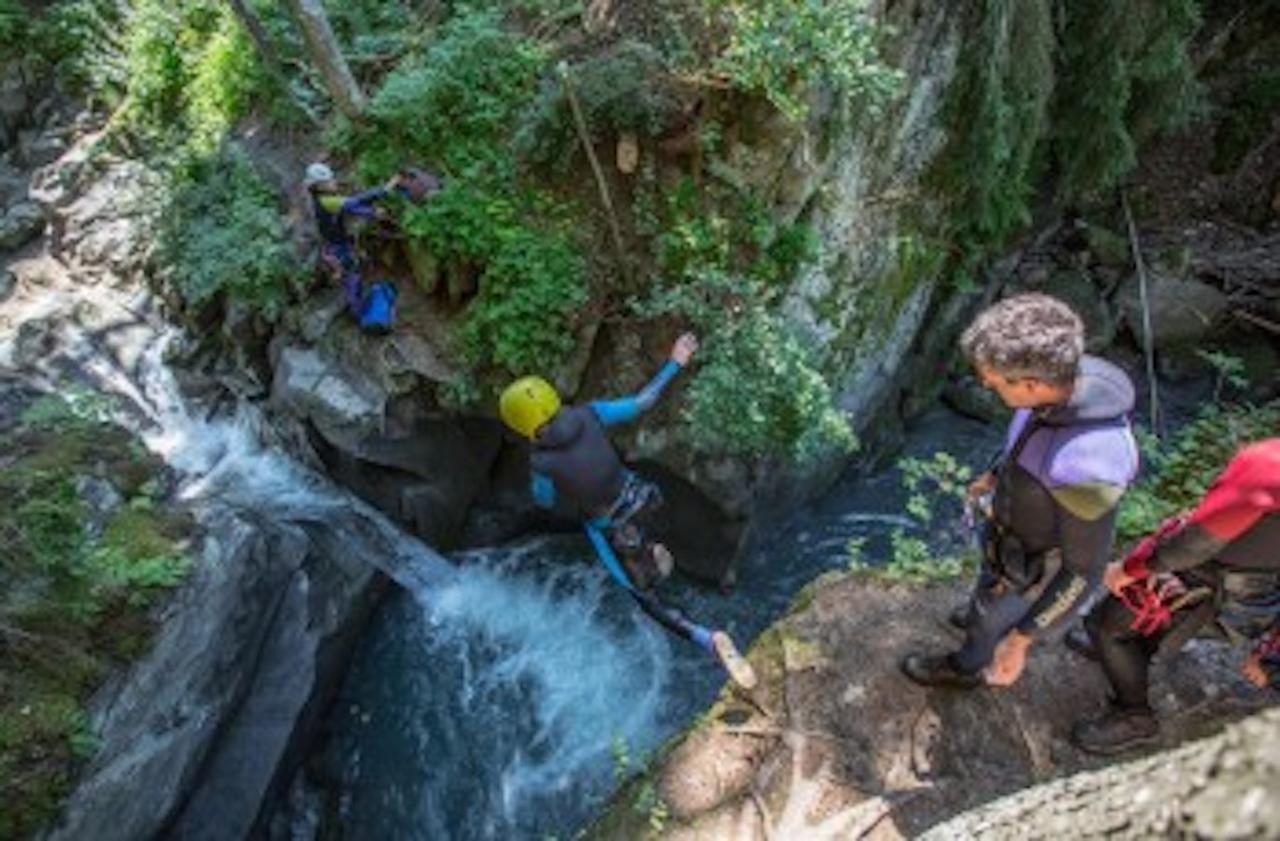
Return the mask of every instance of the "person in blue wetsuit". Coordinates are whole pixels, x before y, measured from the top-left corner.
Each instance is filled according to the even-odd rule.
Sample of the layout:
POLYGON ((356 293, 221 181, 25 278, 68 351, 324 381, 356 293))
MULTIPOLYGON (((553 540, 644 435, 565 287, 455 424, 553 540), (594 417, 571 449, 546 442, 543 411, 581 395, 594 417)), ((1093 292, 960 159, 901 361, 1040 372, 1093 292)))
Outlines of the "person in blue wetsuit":
POLYGON ((312 199, 312 205, 322 243, 321 257, 327 267, 339 280, 349 310, 362 327, 372 330, 388 330, 394 317, 395 287, 385 282, 373 283, 367 291, 362 278, 360 262, 348 225, 350 219, 371 219, 377 216, 376 203, 384 199, 403 184, 404 176, 397 174, 383 186, 369 189, 352 196, 344 196, 339 191, 334 173, 328 165, 316 161, 307 167, 303 181, 312 199))
POLYGON ((961 337, 961 347, 983 383, 1014 411, 1003 448, 993 468, 973 483, 969 494, 982 514, 983 560, 977 584, 968 606, 951 620, 967 632, 961 648, 948 654, 913 653, 902 660, 902 669, 909 678, 922 685, 973 688, 985 682, 1005 687, 1017 681, 1032 643, 1056 633, 1079 612, 1099 586, 1113 541, 1118 502, 1137 472, 1138 452, 1128 419, 1134 403, 1134 387, 1125 373, 1105 360, 1083 354, 1084 332, 1082 321, 1067 305, 1047 295, 1030 293, 1003 300, 979 314, 961 337))
POLYGON ((661 490, 626 467, 605 434, 608 427, 633 421, 654 405, 662 392, 698 349, 697 339, 690 333, 677 339, 670 356, 654 378, 636 395, 564 407, 554 388, 540 377, 524 377, 511 384, 500 397, 500 413, 507 426, 531 442, 531 492, 536 505, 551 509, 560 498, 575 504, 585 513, 584 529, 609 574, 632 595, 643 610, 670 631, 699 645, 719 659, 736 683, 749 689, 756 681, 750 665, 738 652, 731 638, 723 631, 707 629, 662 602, 652 592, 653 585, 670 574, 674 562, 669 550, 646 535, 645 524, 662 502, 661 490))

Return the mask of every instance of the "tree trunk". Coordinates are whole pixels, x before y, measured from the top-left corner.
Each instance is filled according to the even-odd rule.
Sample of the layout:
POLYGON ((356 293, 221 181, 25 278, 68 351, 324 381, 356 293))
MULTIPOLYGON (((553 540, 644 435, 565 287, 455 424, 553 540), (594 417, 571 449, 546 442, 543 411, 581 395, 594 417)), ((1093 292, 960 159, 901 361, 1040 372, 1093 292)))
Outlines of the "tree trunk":
POLYGON ((362 118, 366 105, 364 94, 355 80, 335 38, 320 0, 286 0, 286 4, 303 32, 310 56, 319 69, 330 94, 341 111, 351 119, 358 120, 362 118))
POLYGON ((980 837, 985 839, 1122 838, 1188 837, 1193 838, 1280 838, 1280 803, 1274 788, 1280 766, 1280 710, 1269 710, 1227 727, 1224 733, 1153 756, 1058 780, 1022 791, 958 816, 929 830, 925 840, 980 837))

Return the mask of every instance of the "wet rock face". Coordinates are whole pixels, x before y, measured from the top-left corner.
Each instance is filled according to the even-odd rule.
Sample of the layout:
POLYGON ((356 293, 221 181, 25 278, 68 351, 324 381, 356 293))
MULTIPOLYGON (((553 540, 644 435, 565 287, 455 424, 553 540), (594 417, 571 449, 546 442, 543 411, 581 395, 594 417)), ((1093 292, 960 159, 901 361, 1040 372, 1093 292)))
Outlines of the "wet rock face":
POLYGON ((95 702, 101 745, 49 839, 136 839, 171 834, 191 838, 247 837, 257 819, 259 807, 312 718, 325 685, 334 683, 346 652, 372 603, 374 572, 363 561, 294 526, 255 522, 227 512, 211 512, 201 519, 207 535, 191 577, 166 608, 167 618, 151 652, 122 681, 102 693, 95 702))

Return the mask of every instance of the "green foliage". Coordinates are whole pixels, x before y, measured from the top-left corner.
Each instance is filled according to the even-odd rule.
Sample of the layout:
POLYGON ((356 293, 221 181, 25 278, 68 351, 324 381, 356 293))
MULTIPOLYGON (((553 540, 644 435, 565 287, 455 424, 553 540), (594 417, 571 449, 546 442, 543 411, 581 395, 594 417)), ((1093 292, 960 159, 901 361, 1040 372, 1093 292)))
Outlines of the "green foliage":
POLYGON ((437 258, 453 264, 458 271, 464 266, 476 266, 480 292, 470 304, 461 332, 469 361, 478 367, 497 366, 514 375, 554 369, 574 346, 572 327, 578 309, 586 302, 585 267, 566 220, 554 218, 562 209, 534 194, 506 195, 469 181, 452 181, 428 203, 407 210, 401 224, 407 233, 424 241, 437 258), (526 221, 531 209, 540 209, 541 225, 537 227, 526 221))
POLYGON ((18 0, 0 0, 0 45, 4 45, 5 51, 0 51, 0 60, 5 59, 8 47, 21 45, 23 56, 31 61, 38 70, 52 70, 55 78, 70 92, 114 100, 125 83, 124 67, 119 59, 122 4, 113 0, 62 0, 31 9, 18 0))
POLYGON ((1212 400, 1215 404, 1219 402, 1224 384, 1229 384, 1238 391, 1243 391, 1249 387, 1249 381, 1245 373, 1245 361, 1239 357, 1221 351, 1197 349, 1195 354, 1210 366, 1215 371, 1215 382, 1212 400))
POLYGON ((856 444, 846 419, 833 402, 833 395, 806 345, 795 336, 780 317, 754 307, 709 335, 700 366, 689 388, 685 418, 691 443, 701 451, 760 456, 781 454, 801 462, 833 447, 848 451, 856 444))
MULTIPOLYGON (((370 103, 368 127, 346 126, 338 140, 358 155, 358 169, 367 178, 381 178, 414 161, 446 172, 445 187, 426 204, 403 208, 401 228, 443 265, 477 278, 479 293, 469 303, 460 330, 468 360, 476 371, 515 375, 556 369, 573 347, 577 314, 587 301, 586 266, 575 232, 573 207, 519 181, 511 140, 512 126, 536 90, 537 76, 547 63, 547 49, 539 43, 504 29, 496 12, 467 10, 448 20, 424 55, 406 60, 389 75, 370 103)), ((473 384, 452 390, 456 399, 480 394, 473 384)))
POLYGON ((652 234, 652 254, 662 275, 633 306, 640 317, 675 317, 692 322, 704 339, 699 366, 692 377, 684 419, 689 442, 700 451, 730 455, 781 456, 803 461, 832 448, 850 450, 857 444, 811 349, 771 307, 787 280, 816 255, 817 246, 810 228, 802 224, 778 227, 758 205, 736 193, 715 196, 712 202, 687 179, 641 214, 639 228, 652 234))
POLYGON ((856 105, 874 114, 885 105, 901 86, 902 74, 882 62, 878 45, 884 32, 862 0, 710 0, 707 8, 721 17, 728 33, 727 42, 713 63, 714 70, 727 77, 736 88, 765 96, 781 112, 793 121, 803 119, 808 111, 807 99, 815 85, 823 85, 838 97, 851 99, 856 105))
POLYGON ((646 816, 650 832, 656 835, 661 833, 670 817, 670 809, 662 798, 651 778, 646 778, 638 788, 632 806, 634 811, 646 816))
POLYGON ((260 63, 257 51, 228 4, 211 0, 191 0, 177 4, 160 0, 135 0, 125 28, 123 52, 125 102, 115 127, 185 149, 189 154, 204 155, 215 149, 240 117, 259 101, 274 102, 281 93, 260 63))
POLYGON ((1047 107, 1054 83, 1053 59, 1054 37, 1047 0, 983 0, 970 6, 972 37, 965 40, 956 81, 947 96, 946 122, 956 128, 932 175, 948 200, 950 234, 946 237, 963 255, 976 257, 1000 246, 1013 231, 1026 223, 1036 170, 1035 148, 1047 129, 1047 107))
POLYGON ((221 294, 249 305, 271 321, 279 317, 290 296, 291 288, 302 280, 274 192, 260 178, 244 155, 231 147, 206 158, 190 161, 188 167, 177 173, 165 199, 165 209, 161 217, 158 256, 166 269, 167 277, 189 306, 199 308, 221 294))
POLYGON ((369 104, 369 126, 362 130, 349 129, 345 140, 359 155, 360 171, 363 177, 382 179, 410 161, 427 161, 455 177, 477 178, 512 177, 514 167, 509 140, 517 113, 533 96, 539 71, 547 64, 547 50, 542 44, 504 30, 494 12, 466 12, 449 20, 422 58, 404 61, 386 79, 369 104))
POLYGON ((866 555, 867 538, 851 538, 846 547, 846 558, 850 570, 888 582, 916 584, 955 578, 972 571, 978 562, 977 551, 964 545, 963 538, 956 535, 957 503, 964 501, 973 470, 945 451, 938 451, 928 458, 905 457, 898 462, 903 490, 907 493, 906 509, 930 538, 908 535, 903 528, 894 529, 890 535, 889 558, 882 564, 872 563, 866 555))
POLYGON ((108 666, 144 646, 149 627, 149 610, 163 591, 180 580, 188 564, 175 539, 185 530, 185 522, 154 507, 155 485, 146 481, 160 468, 124 431, 101 420, 108 410, 104 401, 71 389, 68 401, 47 397, 25 408, 18 427, 0 436, 0 446, 9 458, 0 477, 0 579, 6 583, 0 595, 0 643, 6 654, 0 665, 0 803, 0 838, 29 837, 56 812, 60 799, 69 788, 75 761, 89 758, 97 749, 97 740, 83 706, 108 666), (107 515, 93 513, 78 489, 78 481, 109 482, 129 502, 107 515))
POLYGON ((926 526, 934 520, 934 510, 931 498, 964 502, 968 485, 973 476, 971 468, 958 462, 954 456, 944 451, 938 451, 928 460, 909 457, 900 460, 898 466, 902 474, 902 482, 909 495, 907 505, 908 512, 926 526))
POLYGON ((1274 436, 1280 427, 1280 400, 1261 405, 1207 406, 1195 420, 1163 442, 1146 435, 1142 443, 1148 474, 1124 495, 1121 502, 1117 529, 1120 542, 1131 541, 1149 533, 1167 517, 1194 506, 1203 495, 1211 481, 1220 473, 1237 450, 1246 443, 1274 436))
MULTIPOLYGON (((681 105, 672 88, 662 56, 653 46, 635 41, 623 41, 608 52, 588 59, 572 68, 572 83, 592 138, 600 139, 628 131, 643 137, 658 135, 682 114, 681 105)), ((524 112, 516 137, 516 148, 522 159, 536 165, 553 167, 562 172, 583 153, 563 84, 555 78, 543 84, 533 105, 524 112)))
POLYGON ((1062 70, 1054 101, 1054 148, 1060 171, 1061 192, 1072 199, 1112 187, 1135 166, 1137 146, 1152 134, 1183 123, 1196 108, 1199 94, 1186 46, 1200 22, 1197 0, 1141 0, 1124 4, 1098 0, 1083 0, 1064 5, 1061 46, 1062 70))

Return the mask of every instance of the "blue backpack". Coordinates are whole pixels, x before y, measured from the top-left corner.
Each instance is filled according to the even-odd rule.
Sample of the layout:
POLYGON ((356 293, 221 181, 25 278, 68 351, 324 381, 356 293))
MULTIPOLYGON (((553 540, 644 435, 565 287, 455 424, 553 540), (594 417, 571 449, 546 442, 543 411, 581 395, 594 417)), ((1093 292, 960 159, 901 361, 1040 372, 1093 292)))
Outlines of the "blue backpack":
POLYGON ((360 328, 366 332, 386 334, 392 331, 395 319, 395 306, 398 293, 394 285, 386 281, 377 281, 371 285, 363 300, 359 320, 360 328))

